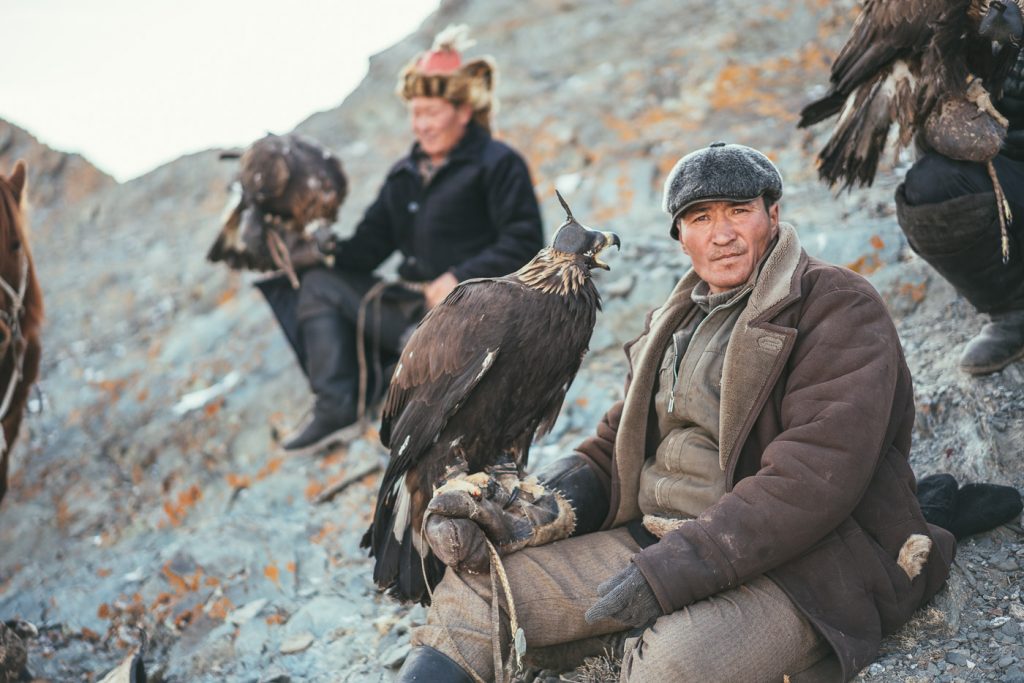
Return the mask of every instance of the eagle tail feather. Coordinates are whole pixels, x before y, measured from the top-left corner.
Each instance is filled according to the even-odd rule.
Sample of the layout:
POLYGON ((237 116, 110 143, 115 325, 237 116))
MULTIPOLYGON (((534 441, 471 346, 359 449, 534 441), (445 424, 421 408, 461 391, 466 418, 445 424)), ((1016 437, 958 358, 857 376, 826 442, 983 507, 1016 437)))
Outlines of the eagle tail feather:
POLYGON ((806 128, 818 123, 840 112, 846 99, 842 93, 833 91, 824 97, 808 105, 801 110, 801 117, 797 125, 800 128, 806 128))
POLYGON ((893 122, 900 123, 902 144, 912 136, 912 111, 907 110, 915 95, 916 84, 913 77, 903 62, 896 62, 888 74, 879 74, 873 82, 864 85, 848 98, 835 131, 819 156, 819 176, 831 186, 841 184, 844 190, 854 185, 869 186, 873 183, 879 162, 885 150, 893 122))
POLYGON ((381 497, 378 503, 373 522, 362 538, 361 545, 370 549, 370 555, 376 559, 372 578, 379 587, 388 590, 388 594, 404 602, 417 601, 425 605, 429 604, 429 592, 442 578, 445 567, 429 550, 429 545, 415 542, 418 531, 412 528, 411 500, 403 476, 396 487, 381 497), (428 555, 424 561, 419 548, 422 544, 428 555))

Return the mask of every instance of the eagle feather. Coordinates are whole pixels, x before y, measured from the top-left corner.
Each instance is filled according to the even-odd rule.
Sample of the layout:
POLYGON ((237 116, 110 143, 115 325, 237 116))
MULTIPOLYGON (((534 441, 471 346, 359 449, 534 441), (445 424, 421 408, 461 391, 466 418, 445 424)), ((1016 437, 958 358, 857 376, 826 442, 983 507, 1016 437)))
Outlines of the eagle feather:
MULTIPOLYGON (((819 175, 831 185, 841 184, 843 188, 871 185, 894 123, 897 127, 897 150, 909 146, 937 106, 950 99, 966 99, 974 77, 980 78, 988 92, 998 96, 998 89, 1019 51, 1019 40, 996 44, 981 33, 986 16, 998 9, 1001 0, 867 0, 832 68, 828 93, 802 110, 799 127, 807 127, 839 114, 835 130, 819 156, 819 175)), ((1019 15, 1022 0, 1008 0, 1019 15)))

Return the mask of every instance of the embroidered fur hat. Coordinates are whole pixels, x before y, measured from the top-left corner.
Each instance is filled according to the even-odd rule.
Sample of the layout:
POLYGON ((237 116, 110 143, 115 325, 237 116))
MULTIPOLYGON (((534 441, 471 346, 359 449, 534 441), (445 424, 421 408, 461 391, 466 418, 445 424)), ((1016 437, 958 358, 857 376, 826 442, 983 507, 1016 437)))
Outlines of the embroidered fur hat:
POLYGON ((463 63, 461 52, 475 43, 468 36, 468 25, 450 25, 436 36, 431 50, 417 56, 400 72, 397 91, 402 100, 408 101, 415 97, 441 97, 457 105, 469 103, 474 111, 473 120, 490 130, 492 114, 497 110, 497 100, 493 93, 496 77, 496 65, 491 57, 482 57, 463 63))
POLYGON ((778 201, 783 194, 783 180, 777 167, 762 153, 744 145, 716 142, 707 147, 691 152, 678 161, 666 180, 664 188, 663 209, 672 216, 670 234, 673 239, 678 239, 677 218, 689 207, 699 202, 720 200, 749 201, 762 196, 767 197, 771 203, 778 201))

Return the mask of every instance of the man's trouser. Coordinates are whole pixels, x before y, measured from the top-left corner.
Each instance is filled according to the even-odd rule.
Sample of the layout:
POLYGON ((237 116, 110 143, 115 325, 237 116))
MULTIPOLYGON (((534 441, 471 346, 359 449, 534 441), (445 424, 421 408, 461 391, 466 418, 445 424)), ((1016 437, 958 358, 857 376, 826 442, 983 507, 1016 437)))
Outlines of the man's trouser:
MULTIPOLYGON (((333 319, 337 345, 352 349, 346 357, 355 359, 357 324, 361 305, 366 295, 381 279, 371 274, 346 272, 331 268, 314 268, 303 273, 299 290, 296 315, 298 322, 298 344, 302 350, 299 354, 316 392, 323 382, 340 382, 312 376, 315 361, 304 356, 309 341, 303 339, 303 330, 310 328, 308 321, 327 317, 333 319)), ((370 374, 369 400, 383 392, 389 377, 374 377, 396 362, 409 331, 427 313, 423 295, 398 286, 389 286, 381 292, 379 301, 368 301, 365 307, 364 331, 366 360, 370 374)), ((331 369, 331 376, 357 378, 358 368, 353 361, 348 361, 349 367, 331 369)))
MULTIPOLYGON (((776 584, 764 576, 742 586, 701 601, 659 619, 637 637, 626 640, 621 681, 689 681, 735 683, 782 680, 787 674, 794 683, 837 678, 838 664, 830 648, 776 584)), ((512 553, 504 561, 520 626, 524 629, 529 656, 534 649, 544 650, 548 660, 553 646, 566 645, 565 650, 573 650, 574 643, 626 630, 624 625, 609 619, 589 625, 583 615, 598 599, 597 586, 623 570, 640 547, 625 527, 586 535, 512 553)), ((413 644, 433 647, 486 681, 494 679, 489 575, 458 574, 449 570, 434 592, 427 623, 412 633, 413 644)), ((501 653, 507 658, 509 638, 507 614, 502 610, 501 653)), ((567 669, 580 662, 562 662, 567 669)))
POLYGON ((1016 161, 1000 154, 994 161, 997 174, 1015 218, 1008 227, 1010 239, 1010 262, 1002 264, 999 222, 993 185, 983 164, 957 161, 934 153, 927 153, 916 162, 897 191, 896 201, 899 223, 914 250, 946 279, 979 311, 985 313, 1001 313, 1024 308, 1024 260, 1020 251, 1024 238, 1024 161, 1016 161))

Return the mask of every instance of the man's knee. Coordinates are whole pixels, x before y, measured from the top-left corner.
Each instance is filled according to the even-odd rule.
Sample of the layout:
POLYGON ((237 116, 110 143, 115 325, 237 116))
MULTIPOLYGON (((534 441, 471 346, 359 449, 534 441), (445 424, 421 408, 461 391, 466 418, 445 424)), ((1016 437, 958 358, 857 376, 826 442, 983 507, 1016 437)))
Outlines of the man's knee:
POLYGON ((935 153, 927 153, 915 163, 905 176, 904 189, 907 202, 912 206, 918 206, 939 203, 965 195, 992 191, 991 183, 982 164, 958 161, 935 153))
POLYGON ((341 314, 345 318, 353 320, 363 295, 373 284, 372 276, 341 271, 325 267, 318 267, 307 271, 302 274, 298 298, 298 316, 300 320, 330 312, 341 314))

